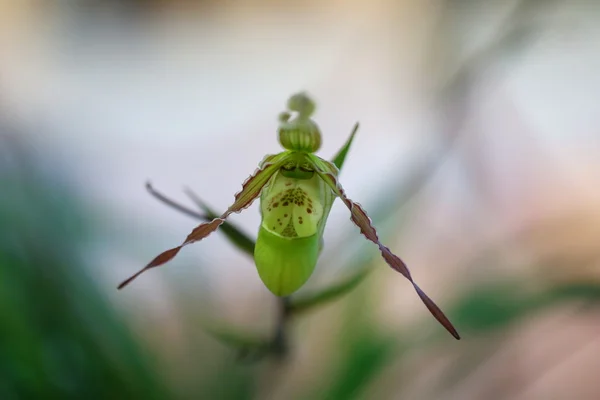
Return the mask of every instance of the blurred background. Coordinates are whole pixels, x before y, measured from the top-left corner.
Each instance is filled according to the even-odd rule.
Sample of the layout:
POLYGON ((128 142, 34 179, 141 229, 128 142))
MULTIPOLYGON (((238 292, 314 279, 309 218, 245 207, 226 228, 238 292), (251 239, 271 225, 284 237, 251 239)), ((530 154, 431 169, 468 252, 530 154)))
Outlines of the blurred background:
MULTIPOLYGON (((236 399, 599 399, 600 391, 600 73, 600 3, 590 1, 402 0, 281 2, 265 0, 229 1, 155 0, 0 0, 0 399, 85 398, 236 399), (356 120, 362 123, 340 177, 347 194, 367 208, 385 243, 406 261, 419 285, 442 307, 463 337, 457 342, 427 313, 407 281, 384 264, 373 245, 363 240, 342 204, 336 201, 325 234, 326 246, 314 275, 298 294, 298 299, 350 279, 353 288, 285 321, 286 353, 239 357, 268 342, 281 323, 278 302, 261 283, 251 259, 220 233, 186 249, 169 265, 149 272, 121 292, 115 286, 160 252, 179 243, 198 222, 158 202, 143 188, 147 180, 167 196, 194 208, 181 189, 189 187, 218 212, 223 211, 265 154, 278 152, 276 119, 289 95, 306 89, 319 104, 315 118, 323 132, 322 158, 330 158, 342 146, 356 120)), ((230 220, 253 237, 260 220, 256 205, 230 220)))

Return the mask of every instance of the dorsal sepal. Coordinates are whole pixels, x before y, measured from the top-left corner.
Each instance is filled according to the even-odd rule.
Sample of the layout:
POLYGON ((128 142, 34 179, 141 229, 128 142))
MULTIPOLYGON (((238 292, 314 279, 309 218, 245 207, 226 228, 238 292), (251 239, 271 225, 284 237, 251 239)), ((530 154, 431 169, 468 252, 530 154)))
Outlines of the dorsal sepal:
POLYGON ((321 146, 321 133, 317 124, 310 118, 315 109, 315 103, 304 93, 299 93, 290 97, 287 104, 289 111, 297 113, 293 119, 291 112, 284 112, 280 114, 279 119, 280 124, 278 132, 279 140, 282 146, 287 149, 297 151, 312 153, 316 152, 321 146))

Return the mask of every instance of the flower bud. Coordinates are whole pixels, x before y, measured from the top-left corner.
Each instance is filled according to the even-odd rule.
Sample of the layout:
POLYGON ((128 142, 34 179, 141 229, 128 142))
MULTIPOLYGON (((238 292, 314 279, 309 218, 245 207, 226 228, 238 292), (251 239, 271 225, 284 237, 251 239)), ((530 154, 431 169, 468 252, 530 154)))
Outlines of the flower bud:
POLYGON ((282 146, 288 150, 301 151, 311 153, 317 152, 321 145, 321 135, 320 130, 316 123, 310 117, 315 109, 315 104, 304 92, 291 96, 288 102, 288 108, 292 111, 298 112, 296 117, 290 120, 291 115, 287 112, 282 113, 279 118, 280 124, 278 132, 279 140, 282 146))

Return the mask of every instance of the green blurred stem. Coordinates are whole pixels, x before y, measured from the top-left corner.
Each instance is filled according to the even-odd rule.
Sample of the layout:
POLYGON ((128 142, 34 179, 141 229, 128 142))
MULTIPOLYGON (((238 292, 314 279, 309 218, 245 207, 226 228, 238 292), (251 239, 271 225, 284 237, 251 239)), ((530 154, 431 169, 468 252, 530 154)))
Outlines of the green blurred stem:
POLYGON ((277 357, 281 359, 285 358, 288 353, 289 345, 287 338, 287 323, 290 316, 289 297, 284 297, 282 298, 278 298, 278 318, 275 333, 271 343, 271 350, 277 357))

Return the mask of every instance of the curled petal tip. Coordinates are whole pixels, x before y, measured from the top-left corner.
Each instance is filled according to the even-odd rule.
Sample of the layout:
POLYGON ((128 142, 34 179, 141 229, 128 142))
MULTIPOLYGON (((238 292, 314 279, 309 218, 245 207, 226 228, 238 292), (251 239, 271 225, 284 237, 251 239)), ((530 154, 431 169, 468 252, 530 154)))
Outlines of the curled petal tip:
POLYGON ((288 109, 292 111, 298 112, 301 117, 305 118, 309 118, 314 112, 316 107, 314 101, 310 98, 306 92, 300 92, 291 96, 288 101, 287 104, 288 109))

